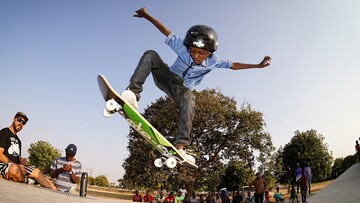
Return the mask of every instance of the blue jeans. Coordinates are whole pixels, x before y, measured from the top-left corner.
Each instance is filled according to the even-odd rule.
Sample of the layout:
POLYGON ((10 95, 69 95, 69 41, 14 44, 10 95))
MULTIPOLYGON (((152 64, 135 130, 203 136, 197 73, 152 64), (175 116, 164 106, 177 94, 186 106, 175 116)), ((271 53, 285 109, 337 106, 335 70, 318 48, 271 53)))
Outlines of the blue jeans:
POLYGON ((153 50, 149 50, 144 53, 139 62, 130 80, 128 88, 136 94, 138 100, 140 100, 140 94, 143 90, 143 85, 146 79, 151 72, 156 86, 161 90, 166 93, 168 97, 174 100, 180 113, 180 117, 178 125, 179 131, 175 138, 176 144, 182 144, 189 145, 189 140, 190 134, 192 127, 192 122, 194 118, 195 112, 195 97, 191 90, 184 86, 182 78, 170 71, 169 66, 163 62, 159 55, 153 50))
POLYGON ((310 195, 311 193, 311 179, 309 176, 307 179, 308 189, 310 195))

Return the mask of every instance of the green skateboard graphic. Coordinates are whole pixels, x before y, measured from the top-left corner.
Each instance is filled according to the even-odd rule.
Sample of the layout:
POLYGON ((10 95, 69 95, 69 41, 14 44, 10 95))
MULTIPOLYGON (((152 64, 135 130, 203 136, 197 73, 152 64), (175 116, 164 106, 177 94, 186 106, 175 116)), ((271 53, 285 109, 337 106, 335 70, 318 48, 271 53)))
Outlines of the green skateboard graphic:
POLYGON ((146 140, 155 148, 159 151, 162 157, 158 158, 153 162, 156 167, 161 167, 165 165, 170 168, 174 168, 178 164, 191 168, 195 169, 199 168, 193 163, 191 163, 186 160, 180 155, 175 147, 142 116, 142 115, 129 104, 112 88, 110 84, 107 80, 103 75, 98 75, 98 84, 103 97, 106 101, 105 108, 102 114, 106 117, 109 117, 117 112, 129 122, 130 126, 134 129, 146 140))

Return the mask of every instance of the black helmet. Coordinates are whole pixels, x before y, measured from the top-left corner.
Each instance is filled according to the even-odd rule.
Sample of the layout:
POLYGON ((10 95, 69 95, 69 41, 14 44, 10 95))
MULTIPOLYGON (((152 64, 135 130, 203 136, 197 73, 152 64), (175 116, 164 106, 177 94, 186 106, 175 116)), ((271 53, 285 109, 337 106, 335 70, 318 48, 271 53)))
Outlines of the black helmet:
POLYGON ((216 32, 211 27, 204 25, 193 25, 187 32, 184 41, 184 45, 189 48, 191 46, 200 48, 208 50, 212 52, 216 51, 218 46, 218 38, 216 32))

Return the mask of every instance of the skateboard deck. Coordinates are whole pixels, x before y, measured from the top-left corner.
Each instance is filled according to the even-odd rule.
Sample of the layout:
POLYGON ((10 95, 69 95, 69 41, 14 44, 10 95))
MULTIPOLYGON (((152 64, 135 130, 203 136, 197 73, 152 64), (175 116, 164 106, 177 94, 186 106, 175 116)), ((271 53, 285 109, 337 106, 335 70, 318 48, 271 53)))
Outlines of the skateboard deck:
POLYGON ((134 129, 148 142, 156 149, 159 151, 162 157, 155 160, 154 164, 157 168, 165 165, 170 168, 174 168, 178 163, 186 167, 195 169, 199 168, 195 164, 191 163, 186 160, 179 154, 177 150, 165 137, 152 126, 142 115, 129 104, 112 88, 110 84, 104 76, 100 74, 97 79, 100 90, 102 95, 106 102, 105 107, 103 114, 105 117, 109 117, 113 114, 117 112, 129 122, 130 126, 134 129))

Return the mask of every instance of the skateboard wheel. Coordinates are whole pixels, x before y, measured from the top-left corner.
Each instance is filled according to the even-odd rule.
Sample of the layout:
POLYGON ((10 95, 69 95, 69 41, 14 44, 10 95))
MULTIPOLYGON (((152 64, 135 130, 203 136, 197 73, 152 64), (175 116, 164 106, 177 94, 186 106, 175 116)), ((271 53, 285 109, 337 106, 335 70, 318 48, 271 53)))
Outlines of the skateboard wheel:
POLYGON ((174 168, 176 166, 177 162, 175 158, 171 157, 167 159, 165 163, 168 168, 174 168))
POLYGON ((163 166, 163 162, 161 158, 157 158, 156 160, 155 158, 154 165, 159 168, 163 166))
POLYGON ((111 115, 111 113, 106 109, 104 109, 103 114, 104 117, 109 118, 111 115))
POLYGON ((106 103, 105 107, 107 111, 112 112, 116 110, 118 110, 118 105, 112 98, 110 101, 109 99, 106 103))

